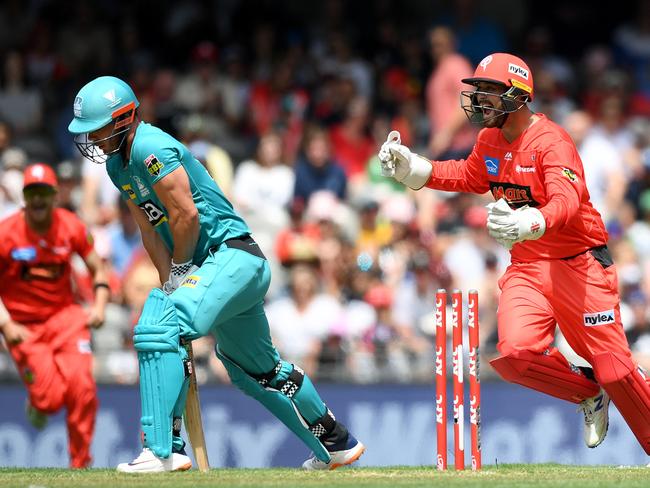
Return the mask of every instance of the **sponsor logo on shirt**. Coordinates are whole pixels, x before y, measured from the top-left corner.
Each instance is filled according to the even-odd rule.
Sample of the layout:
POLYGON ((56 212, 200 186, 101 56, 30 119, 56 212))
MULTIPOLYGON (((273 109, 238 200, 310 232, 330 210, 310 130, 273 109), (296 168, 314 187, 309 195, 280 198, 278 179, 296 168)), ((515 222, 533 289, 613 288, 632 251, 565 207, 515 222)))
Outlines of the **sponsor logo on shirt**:
POLYGON ((532 197, 530 186, 522 185, 518 185, 510 183, 490 182, 490 189, 495 199, 505 198, 511 207, 515 208, 519 208, 527 205, 533 207, 538 207, 539 203, 532 197))
POLYGON ((157 176, 160 172, 160 171, 164 166, 163 162, 160 162, 154 154, 150 154, 144 161, 148 171, 152 176, 157 176))
POLYGON ((615 317, 614 308, 609 310, 592 313, 587 313, 583 314, 583 319, 584 325, 590 327, 595 326, 606 325, 615 323, 615 317))
POLYGON ((125 184, 127 185, 122 185, 122 189, 126 192, 131 200, 136 199, 136 195, 132 188, 130 184, 125 184))
POLYGON ((162 209, 159 208, 155 203, 150 200, 148 200, 138 205, 145 213, 147 216, 150 224, 155 227, 168 220, 162 209))
POLYGON ((180 286, 182 287, 195 288, 201 278, 197 275, 191 275, 186 278, 185 279, 180 286))
POLYGON ((499 171, 500 160, 496 158, 485 156, 484 155, 484 160, 488 174, 493 175, 498 175, 499 171))
POLYGON ((577 181, 577 176, 574 171, 569 168, 563 167, 562 170, 562 175, 571 181, 572 183, 577 181))
POLYGON ((22 247, 16 248, 11 251, 11 258, 16 261, 30 261, 36 259, 36 248, 32 246, 22 247))
POLYGON ((513 158, 512 152, 508 151, 505 155, 504 160, 507 161, 511 161, 513 158))
POLYGON ((135 175, 134 174, 133 178, 136 184, 141 197, 145 197, 149 195, 150 193, 149 189, 145 186, 142 180, 139 176, 135 175))
POLYGON ((517 173, 534 173, 536 170, 535 166, 526 166, 516 165, 515 169, 517 173))

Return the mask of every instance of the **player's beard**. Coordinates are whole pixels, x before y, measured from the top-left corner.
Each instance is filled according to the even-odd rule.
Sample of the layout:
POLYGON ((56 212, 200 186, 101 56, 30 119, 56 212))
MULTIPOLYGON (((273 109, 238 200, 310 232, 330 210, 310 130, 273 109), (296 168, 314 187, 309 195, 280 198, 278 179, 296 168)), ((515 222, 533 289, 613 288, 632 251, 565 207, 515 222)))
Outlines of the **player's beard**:
POLYGON ((483 122, 483 127, 488 128, 496 128, 501 129, 505 123, 508 117, 509 113, 503 112, 498 115, 490 117, 483 122))

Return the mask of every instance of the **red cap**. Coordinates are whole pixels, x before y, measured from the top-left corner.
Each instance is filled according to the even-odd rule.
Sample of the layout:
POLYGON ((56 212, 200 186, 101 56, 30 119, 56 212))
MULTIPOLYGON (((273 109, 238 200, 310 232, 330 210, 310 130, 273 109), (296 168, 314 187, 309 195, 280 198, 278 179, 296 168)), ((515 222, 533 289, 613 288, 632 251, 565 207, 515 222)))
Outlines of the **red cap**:
POLYGON ((507 53, 494 53, 485 57, 479 64, 476 69, 472 78, 467 78, 460 80, 464 83, 474 85, 480 82, 495 82, 503 84, 508 87, 516 86, 530 95, 530 100, 533 100, 533 79, 532 72, 524 61, 518 57, 507 53))
POLYGON ((58 186, 58 183, 56 175, 52 167, 46 164, 41 163, 37 163, 27 167, 24 172, 23 188, 37 184, 44 185, 48 185, 55 188, 58 186))

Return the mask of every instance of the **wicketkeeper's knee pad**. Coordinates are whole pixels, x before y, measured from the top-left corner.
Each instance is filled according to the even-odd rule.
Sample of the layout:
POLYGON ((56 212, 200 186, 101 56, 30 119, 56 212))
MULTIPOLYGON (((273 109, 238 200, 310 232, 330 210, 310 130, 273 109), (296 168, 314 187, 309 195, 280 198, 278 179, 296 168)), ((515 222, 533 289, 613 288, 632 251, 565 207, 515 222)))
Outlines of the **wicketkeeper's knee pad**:
POLYGON ((217 346, 216 351, 217 355, 223 363, 233 384, 245 393, 259 401, 301 439, 314 453, 316 457, 324 462, 329 462, 330 456, 323 444, 321 438, 332 432, 337 425, 334 416, 327 408, 320 398, 309 378, 298 368, 284 361, 279 362, 274 370, 256 378, 250 375, 234 362, 223 354, 217 346))
POLYGON ((140 373, 140 387, 142 415, 141 420, 145 446, 150 448, 157 456, 165 458, 171 454, 172 442, 172 420, 175 407, 182 392, 186 375, 183 362, 187 355, 185 349, 180 346, 180 329, 174 305, 160 289, 153 289, 146 301, 140 318, 134 330, 134 346, 138 354, 140 373))
POLYGON ((628 355, 614 352, 607 352, 594 355, 592 365, 596 379, 608 394, 647 454, 650 454, 650 410, 650 387, 645 371, 636 365, 628 355))
POLYGON ((507 381, 518 384, 561 399, 576 403, 599 393, 599 388, 597 384, 586 377, 581 370, 570 363, 556 350, 551 350, 544 354, 526 350, 517 350, 489 361, 493 368, 507 381))

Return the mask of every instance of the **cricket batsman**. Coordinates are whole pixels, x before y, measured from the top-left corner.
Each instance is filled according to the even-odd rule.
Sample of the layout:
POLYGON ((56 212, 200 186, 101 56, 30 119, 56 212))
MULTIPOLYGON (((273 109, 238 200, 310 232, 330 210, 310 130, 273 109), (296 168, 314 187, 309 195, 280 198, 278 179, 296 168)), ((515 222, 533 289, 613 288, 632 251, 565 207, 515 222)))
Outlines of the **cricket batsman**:
POLYGON ((28 392, 27 414, 30 421, 36 428, 43 428, 47 421, 47 415, 55 413, 65 406, 69 442, 70 464, 71 468, 85 468, 91 465, 90 449, 98 404, 95 382, 92 373, 92 359, 89 327, 96 328, 103 324, 106 305, 109 299, 108 278, 100 258, 93 249, 93 241, 85 226, 73 213, 55 206, 58 183, 53 168, 41 163, 27 166, 24 172, 23 192, 25 207, 0 222, 0 330, 28 392), (84 261, 93 277, 95 292, 94 305, 87 311, 75 301, 71 278, 71 258, 77 253, 84 261))
POLYGON ((621 322, 616 269, 607 247, 608 236, 599 213, 593 207, 586 187, 583 166, 574 143, 566 132, 543 114, 533 113, 528 106, 534 95, 533 74, 523 60, 510 54, 494 53, 481 60, 472 77, 461 80, 475 89, 461 92, 461 104, 470 121, 483 127, 471 154, 465 160, 429 161, 400 143, 398 133, 392 132, 380 151, 382 173, 416 190, 426 187, 442 190, 478 193, 491 192, 496 202, 488 205, 487 227, 490 235, 511 252, 511 264, 499 281, 501 292, 498 309, 499 356, 490 363, 504 379, 579 405, 584 414, 584 441, 589 448, 597 447, 604 439, 608 428, 608 404, 613 401, 646 453, 650 454, 650 387, 646 373, 632 360, 621 322), (567 361, 552 345, 556 323, 572 348, 592 366, 577 367, 567 361))
POLYGON ((179 433, 188 387, 187 353, 182 343, 211 333, 217 341, 216 353, 225 366, 234 385, 260 402, 302 440, 314 453, 302 466, 306 469, 331 469, 357 461, 365 449, 323 403, 312 383, 300 367, 282 360, 272 343, 262 303, 271 279, 269 265, 246 225, 200 162, 176 139, 159 129, 139 119, 137 99, 129 85, 116 77, 102 76, 84 85, 74 100, 74 118, 68 126, 81 153, 96 163, 106 163, 108 173, 124 199, 140 228, 144 246, 159 272, 162 288, 151 291, 134 331, 134 344, 140 364, 141 425, 144 436, 144 450, 134 461, 118 465, 118 471, 138 473, 185 470, 192 466, 179 433))

